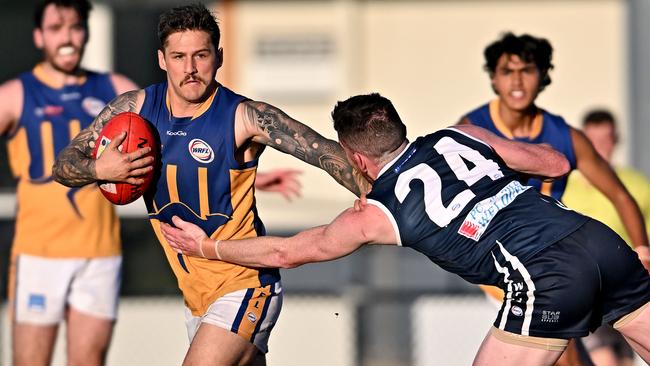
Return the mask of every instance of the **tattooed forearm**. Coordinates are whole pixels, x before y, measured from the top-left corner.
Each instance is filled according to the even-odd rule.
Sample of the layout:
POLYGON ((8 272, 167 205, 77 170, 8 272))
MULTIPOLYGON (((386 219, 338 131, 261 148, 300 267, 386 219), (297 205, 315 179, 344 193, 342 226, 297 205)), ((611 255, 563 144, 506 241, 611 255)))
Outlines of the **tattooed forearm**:
POLYGON ((265 103, 257 102, 246 102, 246 117, 247 123, 254 124, 256 128, 262 132, 262 136, 258 141, 281 151, 292 155, 308 163, 324 170, 338 182, 357 196, 368 191, 369 184, 356 173, 348 161, 341 146, 335 141, 325 138, 307 126, 291 118, 279 109, 265 103))
POLYGON ((118 96, 105 107, 88 127, 80 132, 58 155, 53 168, 53 176, 56 181, 64 185, 72 187, 77 186, 82 186, 96 181, 95 161, 91 156, 92 151, 99 134, 106 123, 114 116, 122 112, 136 110, 138 91, 131 91, 118 96))

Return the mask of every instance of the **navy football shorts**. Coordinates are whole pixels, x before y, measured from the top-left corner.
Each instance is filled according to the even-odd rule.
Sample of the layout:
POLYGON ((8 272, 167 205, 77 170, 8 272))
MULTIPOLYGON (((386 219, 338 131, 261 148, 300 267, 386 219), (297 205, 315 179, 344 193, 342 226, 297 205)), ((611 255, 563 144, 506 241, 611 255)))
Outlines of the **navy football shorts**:
POLYGON ((612 324, 621 317, 637 309, 650 301, 650 276, 644 268, 635 253, 615 232, 596 220, 589 220, 573 233, 541 251, 523 263, 505 251, 500 244, 492 252, 495 259, 495 267, 503 275, 499 285, 505 292, 505 297, 494 326, 505 331, 526 336, 569 339, 584 336, 604 323, 612 324))

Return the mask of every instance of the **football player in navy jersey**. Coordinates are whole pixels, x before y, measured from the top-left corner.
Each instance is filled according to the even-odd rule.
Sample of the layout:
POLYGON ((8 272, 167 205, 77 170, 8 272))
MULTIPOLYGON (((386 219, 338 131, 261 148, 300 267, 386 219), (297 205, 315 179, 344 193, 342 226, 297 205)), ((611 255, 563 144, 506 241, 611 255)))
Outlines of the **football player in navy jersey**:
POLYGON ((153 158, 142 158, 150 149, 145 148, 129 153, 121 153, 118 148, 125 134, 113 140, 96 161, 90 155, 101 128, 116 114, 125 111, 138 113, 149 122, 160 137, 160 164, 155 167, 159 170, 148 193, 144 195, 151 222, 177 280, 185 301, 186 324, 190 345, 184 361, 184 365, 264 365, 268 340, 281 309, 282 289, 279 270, 275 268, 258 269, 183 255, 170 249, 160 231, 160 224, 171 223, 172 216, 180 216, 200 226, 215 239, 236 239, 265 235, 265 229, 256 207, 255 191, 259 158, 265 147, 269 146, 323 169, 341 184, 358 195, 365 191, 363 179, 357 177, 339 144, 322 136, 273 106, 239 95, 217 81, 217 71, 223 62, 223 50, 219 47, 220 29, 214 16, 204 5, 195 4, 171 9, 162 14, 158 25, 159 49, 157 53, 158 66, 166 72, 166 81, 120 95, 109 103, 89 127, 81 131, 59 155, 53 169, 54 178, 62 184, 73 187, 85 186, 100 180, 141 184, 141 174, 152 170, 153 158))
POLYGON ((332 114, 339 140, 349 160, 374 185, 366 200, 358 201, 327 225, 309 229, 289 238, 265 237, 240 240, 212 240, 198 227, 175 216, 174 225, 162 224, 162 232, 173 249, 183 254, 238 263, 246 266, 291 268, 306 263, 332 260, 346 255, 367 244, 388 244, 412 247, 443 268, 473 283, 496 285, 505 291, 505 300, 475 359, 474 365, 551 365, 560 357, 570 338, 581 336, 605 322, 612 324, 627 338, 645 361, 650 361, 650 277, 634 252, 612 231, 603 224, 568 209, 557 201, 520 182, 520 172, 545 179, 561 177, 569 171, 569 163, 563 155, 544 144, 533 145, 504 139, 476 126, 458 126, 441 130, 408 143, 406 129, 390 101, 377 94, 355 96, 337 104, 332 114))

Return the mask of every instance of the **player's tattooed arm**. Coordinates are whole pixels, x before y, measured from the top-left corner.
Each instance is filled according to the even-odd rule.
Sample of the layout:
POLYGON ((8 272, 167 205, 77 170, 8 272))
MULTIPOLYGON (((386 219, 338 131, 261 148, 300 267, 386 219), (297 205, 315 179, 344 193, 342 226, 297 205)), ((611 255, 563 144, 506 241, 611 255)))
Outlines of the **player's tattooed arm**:
POLYGON ((64 185, 71 187, 82 186, 99 180, 96 174, 96 160, 92 158, 91 154, 99 134, 106 123, 114 116, 122 112, 129 111, 135 112, 138 105, 138 100, 140 91, 131 91, 120 95, 110 102, 98 115, 90 125, 79 133, 57 156, 53 169, 53 176, 56 181, 64 185))
POLYGON ((249 101, 242 104, 244 108, 243 119, 249 130, 258 132, 253 136, 253 141, 270 146, 278 150, 296 157, 308 163, 324 170, 343 186, 358 196, 369 191, 370 185, 349 163, 341 146, 335 141, 325 138, 309 127, 293 119, 277 108, 262 102, 249 101))

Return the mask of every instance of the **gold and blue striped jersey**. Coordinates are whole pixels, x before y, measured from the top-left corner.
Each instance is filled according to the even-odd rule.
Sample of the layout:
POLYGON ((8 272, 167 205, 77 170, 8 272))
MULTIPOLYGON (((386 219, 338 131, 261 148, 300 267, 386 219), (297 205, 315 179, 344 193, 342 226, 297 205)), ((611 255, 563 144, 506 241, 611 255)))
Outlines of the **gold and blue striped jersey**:
POLYGON ((21 254, 60 258, 87 258, 118 255, 122 252, 119 237, 119 222, 112 206, 101 194, 96 184, 73 188, 65 187, 52 179, 52 167, 56 156, 82 129, 86 128, 103 108, 116 94, 109 75, 87 71, 78 84, 60 86, 49 80, 40 65, 32 71, 23 73, 19 77, 23 87, 23 109, 15 127, 10 133, 7 144, 11 169, 17 180, 17 198, 16 227, 12 250, 14 255, 21 254))
POLYGON ((269 285, 279 280, 279 271, 275 269, 254 269, 214 260, 184 256, 170 249, 160 231, 160 222, 171 223, 171 218, 175 215, 200 227, 213 239, 238 239, 265 235, 265 230, 255 207, 254 187, 257 165, 257 159, 241 164, 235 159, 235 113, 238 105, 247 99, 222 86, 218 87, 193 117, 177 118, 172 116, 167 100, 167 82, 145 88, 146 98, 139 114, 154 125, 160 138, 161 154, 160 168, 145 199, 152 224, 175 274, 187 305, 194 315, 203 315, 211 303, 224 294, 242 289, 269 285))
MULTIPOLYGON (((554 115, 542 109, 540 109, 533 122, 530 135, 525 137, 515 137, 502 120, 499 114, 499 98, 468 113, 466 117, 472 124, 487 129, 501 137, 528 143, 547 143, 565 155, 569 161, 572 170, 577 168, 577 164, 569 125, 566 122, 561 116, 554 115)), ((544 182, 536 178, 532 178, 526 183, 538 189, 542 193, 561 201, 566 186, 568 177, 566 176, 550 182, 544 182)))

